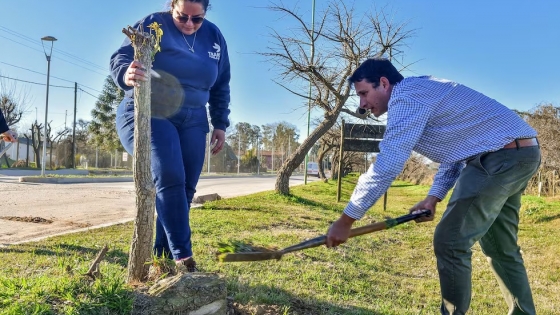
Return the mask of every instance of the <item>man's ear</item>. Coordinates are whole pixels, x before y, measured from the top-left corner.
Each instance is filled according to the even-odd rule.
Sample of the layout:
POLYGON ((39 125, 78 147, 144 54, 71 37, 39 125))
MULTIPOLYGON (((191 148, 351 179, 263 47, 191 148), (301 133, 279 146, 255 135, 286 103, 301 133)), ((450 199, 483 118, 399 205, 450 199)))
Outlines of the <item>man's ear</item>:
POLYGON ((381 85, 383 89, 387 89, 390 85, 390 84, 389 80, 385 77, 381 77, 380 80, 380 85, 381 85))

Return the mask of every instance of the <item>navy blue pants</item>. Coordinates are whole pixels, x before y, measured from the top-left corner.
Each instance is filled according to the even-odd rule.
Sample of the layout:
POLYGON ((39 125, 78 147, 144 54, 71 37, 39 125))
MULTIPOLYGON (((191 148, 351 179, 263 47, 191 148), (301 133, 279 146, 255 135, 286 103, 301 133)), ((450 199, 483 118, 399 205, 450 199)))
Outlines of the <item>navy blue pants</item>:
MULTIPOLYGON (((156 193, 156 208, 157 214, 154 250, 156 255, 160 257, 164 254, 173 259, 180 259, 192 256, 191 231, 189 221, 189 215, 190 205, 193 198, 204 161, 206 142, 206 136, 209 131, 209 126, 206 108, 202 107, 192 108, 184 107, 170 117, 166 118, 151 118, 151 167, 156 193)), ((122 145, 129 154, 133 155, 134 131, 134 108, 133 101, 125 98, 118 107, 116 117, 116 126, 122 145)))

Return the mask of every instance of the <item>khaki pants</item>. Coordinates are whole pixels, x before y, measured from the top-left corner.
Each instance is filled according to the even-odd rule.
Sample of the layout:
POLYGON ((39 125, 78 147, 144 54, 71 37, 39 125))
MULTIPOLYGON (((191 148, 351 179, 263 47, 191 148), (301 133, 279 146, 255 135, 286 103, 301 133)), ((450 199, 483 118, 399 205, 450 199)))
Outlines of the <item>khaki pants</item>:
POLYGON ((471 298, 471 247, 478 241, 493 270, 509 308, 509 314, 536 314, 526 271, 517 241, 521 196, 529 180, 536 172, 540 164, 540 150, 538 146, 504 149, 494 152, 481 154, 469 160, 466 166, 461 173, 442 219, 437 226, 434 237, 434 248, 437 260, 442 298, 441 314, 465 315, 469 309, 471 298))

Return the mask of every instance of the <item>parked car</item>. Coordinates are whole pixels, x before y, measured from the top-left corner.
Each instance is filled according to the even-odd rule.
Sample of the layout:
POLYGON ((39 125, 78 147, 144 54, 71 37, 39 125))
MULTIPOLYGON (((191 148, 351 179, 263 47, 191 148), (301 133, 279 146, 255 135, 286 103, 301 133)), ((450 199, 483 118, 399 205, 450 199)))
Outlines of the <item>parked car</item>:
POLYGON ((310 176, 315 176, 319 177, 319 170, 318 163, 316 162, 308 162, 307 167, 307 175, 310 176))

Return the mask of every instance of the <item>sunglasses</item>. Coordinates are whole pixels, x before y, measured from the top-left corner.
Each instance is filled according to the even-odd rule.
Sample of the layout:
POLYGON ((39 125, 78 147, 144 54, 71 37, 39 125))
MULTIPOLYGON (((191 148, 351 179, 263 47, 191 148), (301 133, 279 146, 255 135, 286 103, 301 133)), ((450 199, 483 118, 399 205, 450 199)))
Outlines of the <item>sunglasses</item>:
POLYGON ((180 23, 187 23, 189 20, 190 19, 193 24, 200 24, 204 21, 205 17, 201 16, 195 16, 181 15, 181 14, 177 12, 176 17, 176 18, 179 22, 180 23))

